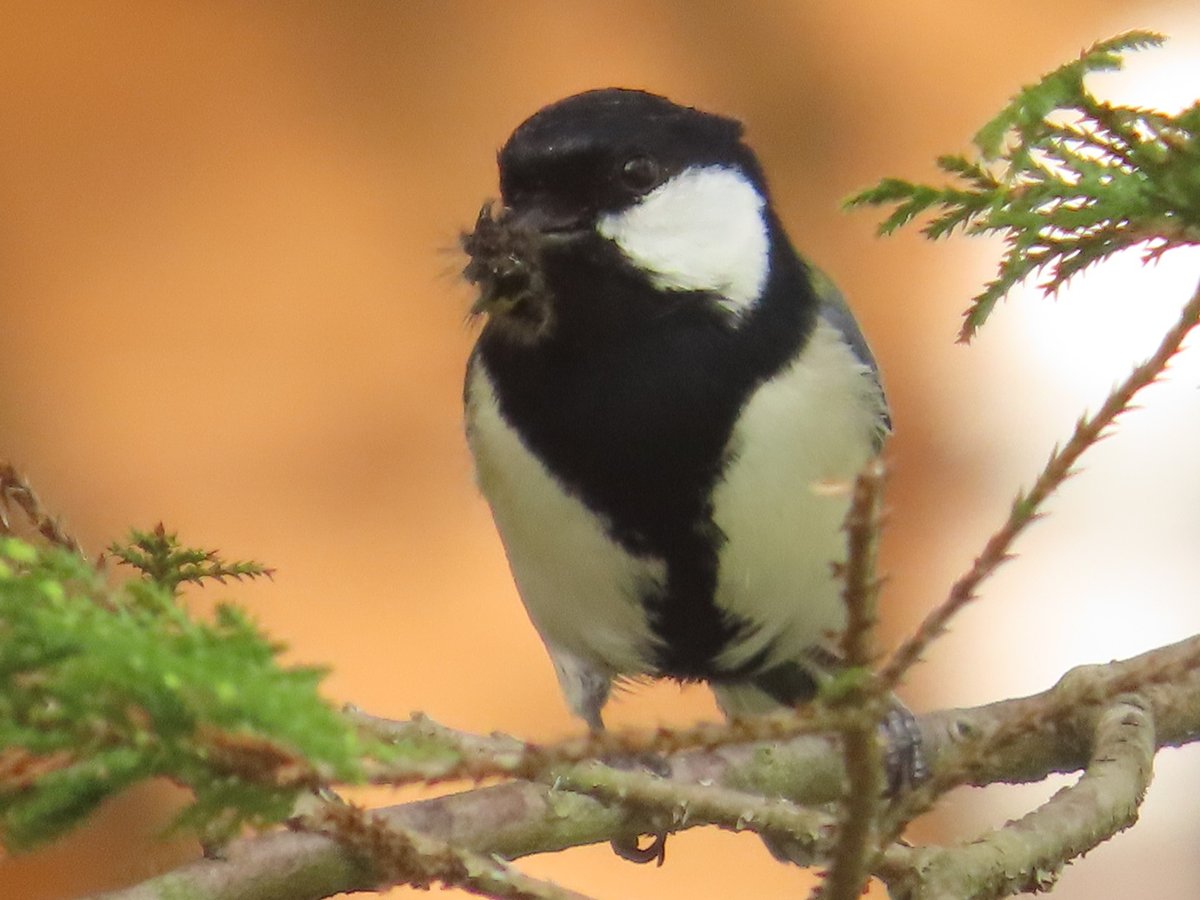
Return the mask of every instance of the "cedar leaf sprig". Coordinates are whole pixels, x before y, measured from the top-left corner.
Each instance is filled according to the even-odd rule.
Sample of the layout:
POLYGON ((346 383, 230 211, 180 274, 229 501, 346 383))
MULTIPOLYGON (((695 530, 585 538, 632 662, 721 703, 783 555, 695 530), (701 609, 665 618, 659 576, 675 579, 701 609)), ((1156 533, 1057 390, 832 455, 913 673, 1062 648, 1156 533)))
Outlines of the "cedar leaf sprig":
POLYGON ((1154 110, 1111 104, 1096 98, 1085 84, 1088 73, 1120 69, 1123 53, 1160 45, 1165 38, 1152 32, 1134 31, 1095 44, 1078 57, 1023 89, 973 137, 974 156, 944 155, 936 163, 958 182, 940 188, 890 177, 846 200, 847 207, 896 205, 877 231, 888 235, 921 215, 932 214, 921 230, 930 238, 944 237, 959 228, 972 235, 1002 234, 1006 245, 997 276, 971 302, 958 338, 967 343, 1007 292, 1033 274, 1043 274, 1042 288, 1054 293, 1076 274, 1126 248, 1142 244, 1149 259, 1177 246, 1200 244, 1200 102, 1174 115, 1154 110))

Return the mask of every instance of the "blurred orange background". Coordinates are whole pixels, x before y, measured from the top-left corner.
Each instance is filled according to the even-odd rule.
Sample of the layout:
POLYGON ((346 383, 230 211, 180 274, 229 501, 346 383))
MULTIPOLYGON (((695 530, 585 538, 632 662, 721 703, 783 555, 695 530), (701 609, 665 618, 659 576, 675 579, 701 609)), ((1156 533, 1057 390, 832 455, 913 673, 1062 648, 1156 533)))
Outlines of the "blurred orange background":
MULTIPOLYGON (((878 241, 873 213, 840 214, 840 199, 886 174, 929 179, 936 154, 958 151, 1013 92, 1097 39, 1139 26, 1173 35, 1166 49, 1139 54, 1126 74, 1096 79, 1097 90, 1121 100, 1176 108, 1200 94, 1200 10, 1194 2, 1087 0, 987 2, 505 2, 9 2, 0 40, 0 455, 15 462, 93 554, 132 527, 165 522, 188 542, 272 563, 276 581, 193 594, 198 606, 234 597, 289 647, 289 660, 331 666, 327 695, 396 718, 418 709, 453 727, 547 739, 575 732, 543 651, 518 602, 485 506, 475 492, 460 426, 460 377, 472 341, 455 237, 495 188, 494 152, 514 126, 544 103, 596 85, 642 87, 744 119, 796 244, 843 286, 880 358, 894 412, 884 639, 891 645, 939 599, 1075 419, 1152 346, 1200 273, 1200 256, 1175 253, 1148 274, 1132 259, 1087 279, 1054 307, 1029 290, 1010 300, 969 350, 953 344, 960 310, 992 271, 999 247, 960 239, 932 246, 910 234, 878 241)), ((1071 665, 1129 655, 1200 630, 1195 573, 1199 368, 1187 354, 1116 437, 1098 449, 1009 565, 912 678, 905 695, 917 710, 1041 691, 1071 665)), ((665 868, 629 866, 603 846, 522 861, 524 869, 602 898, 800 896, 805 875, 772 862, 757 839, 699 829, 673 838, 665 868)), ((130 792, 57 847, 0 862, 0 897, 66 898, 135 882, 196 854, 191 843, 155 840, 181 798, 153 784, 130 792)), ((1142 823, 1067 871, 1057 897, 1200 897, 1200 825, 1193 813, 1200 757, 1188 749, 1163 753, 1142 823)), ((1046 798, 1061 783, 957 793, 919 836, 942 841, 966 838, 1046 798)), ((704 689, 661 685, 621 697, 611 724, 683 723, 717 714, 704 689)))

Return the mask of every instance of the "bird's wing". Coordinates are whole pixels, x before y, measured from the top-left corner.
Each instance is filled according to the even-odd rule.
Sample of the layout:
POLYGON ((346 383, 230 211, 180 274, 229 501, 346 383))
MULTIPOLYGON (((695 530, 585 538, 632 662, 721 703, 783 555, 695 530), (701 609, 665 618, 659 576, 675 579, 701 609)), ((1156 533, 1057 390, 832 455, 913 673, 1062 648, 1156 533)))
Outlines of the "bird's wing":
POLYGON ((885 432, 891 432, 891 422, 885 394, 876 361, 866 340, 841 292, 827 275, 815 266, 808 264, 811 282, 820 302, 819 315, 839 332, 860 362, 867 367, 883 398, 883 427, 885 432))

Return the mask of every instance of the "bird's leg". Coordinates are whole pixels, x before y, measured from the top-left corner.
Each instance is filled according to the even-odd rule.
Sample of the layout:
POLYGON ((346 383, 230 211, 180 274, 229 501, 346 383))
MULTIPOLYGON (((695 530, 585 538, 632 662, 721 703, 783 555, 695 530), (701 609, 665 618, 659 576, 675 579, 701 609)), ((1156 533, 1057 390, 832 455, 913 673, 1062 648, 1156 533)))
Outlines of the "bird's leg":
MULTIPOLYGON (((572 711, 586 722, 594 736, 605 730, 601 712, 611 693, 612 676, 572 654, 559 648, 550 648, 560 686, 572 711)), ((639 844, 639 835, 623 836, 610 841, 613 851, 621 858, 641 864, 655 861, 661 866, 665 857, 666 833, 653 835, 651 843, 643 849, 639 844)), ((626 770, 645 770, 661 776, 669 773, 670 769, 661 757, 640 755, 608 758, 599 761, 614 768, 626 770)))
MULTIPOLYGON (((640 844, 640 834, 622 836, 611 840, 610 844, 615 854, 625 860, 639 864, 654 862, 661 868, 665 860, 667 832, 660 832, 650 835, 651 841, 644 849, 640 844)), ((642 769, 660 777, 666 777, 670 772, 670 766, 664 758, 655 754, 642 754, 603 760, 605 764, 620 769, 642 769)))
MULTIPOLYGON (((651 835, 652 840, 645 848, 640 845, 641 835, 627 835, 609 841, 614 853, 623 859, 639 864, 655 862, 657 866, 662 866, 665 860, 665 851, 667 836, 665 832, 651 835)), ((605 764, 617 769, 632 770, 638 769, 647 771, 660 777, 665 777, 670 774, 670 766, 664 758, 656 754, 640 754, 636 755, 602 759, 605 764)), ((598 707, 587 721, 593 733, 602 732, 604 728, 598 707)))

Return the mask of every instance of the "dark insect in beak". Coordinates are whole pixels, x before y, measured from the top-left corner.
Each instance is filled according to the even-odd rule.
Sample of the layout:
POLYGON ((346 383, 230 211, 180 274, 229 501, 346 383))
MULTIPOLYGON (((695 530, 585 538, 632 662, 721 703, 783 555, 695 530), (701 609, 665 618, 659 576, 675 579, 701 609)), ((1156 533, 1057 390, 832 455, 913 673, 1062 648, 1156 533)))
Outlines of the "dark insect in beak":
POLYGON ((460 244, 470 259, 462 272, 467 281, 478 286, 481 292, 471 310, 472 315, 501 311, 505 303, 513 303, 530 289, 532 279, 531 246, 525 246, 520 234, 511 229, 504 214, 495 215, 492 200, 483 204, 472 231, 461 236, 460 244))
POLYGON ((546 235, 537 228, 532 228, 505 207, 497 213, 492 201, 483 204, 472 231, 462 234, 460 244, 469 259, 463 270, 464 279, 478 287, 479 294, 470 311, 471 316, 486 314, 497 326, 524 340, 533 340, 545 333, 551 324, 551 297, 543 276, 541 261, 546 235))

